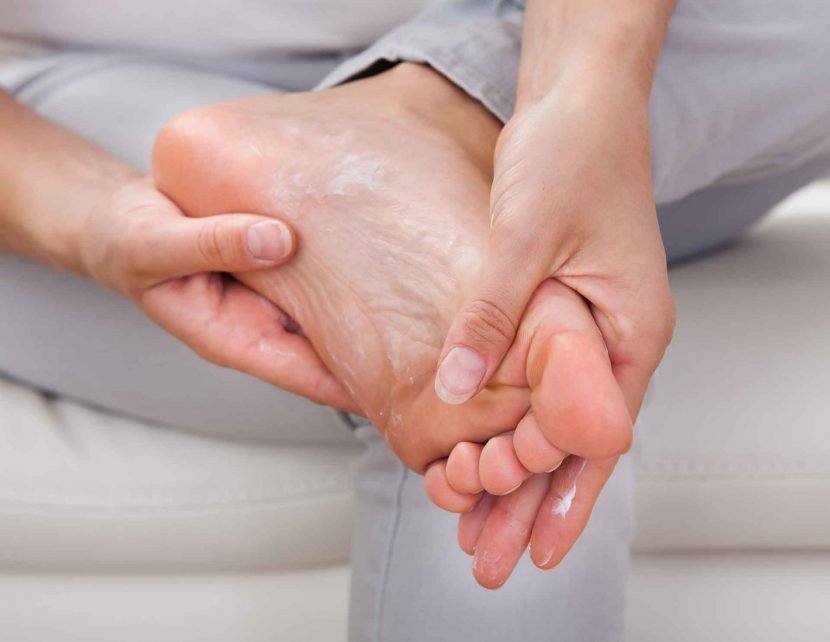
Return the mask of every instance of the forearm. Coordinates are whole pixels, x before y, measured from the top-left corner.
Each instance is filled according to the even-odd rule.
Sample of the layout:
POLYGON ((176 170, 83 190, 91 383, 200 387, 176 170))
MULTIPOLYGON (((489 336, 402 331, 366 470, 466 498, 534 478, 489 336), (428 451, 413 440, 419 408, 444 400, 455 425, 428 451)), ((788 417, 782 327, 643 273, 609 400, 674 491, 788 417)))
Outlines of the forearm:
POLYGON ((87 214, 101 197, 138 176, 139 172, 89 142, 36 115, 4 92, 0 91, 0 251, 22 254, 64 270, 85 273, 79 250, 79 241, 87 214))
POLYGON ((517 109, 542 99, 558 82, 565 80, 601 84, 621 80, 646 101, 650 92, 656 65, 676 0, 528 0, 525 18, 517 100, 517 109))

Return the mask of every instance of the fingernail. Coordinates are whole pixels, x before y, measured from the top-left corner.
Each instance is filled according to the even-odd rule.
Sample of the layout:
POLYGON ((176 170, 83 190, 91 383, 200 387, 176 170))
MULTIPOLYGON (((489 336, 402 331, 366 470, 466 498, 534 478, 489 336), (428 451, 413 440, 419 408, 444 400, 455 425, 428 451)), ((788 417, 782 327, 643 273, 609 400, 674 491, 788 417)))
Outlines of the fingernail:
POLYGON ((274 221, 255 223, 249 229, 247 235, 247 245, 249 250, 254 257, 261 260, 275 261, 283 259, 290 254, 292 247, 292 240, 290 232, 284 224, 274 221))
POLYGON ((441 364, 435 379, 435 391, 439 398, 447 404, 460 404, 468 400, 476 391, 486 372, 486 365, 484 361, 477 353, 470 349, 462 346, 456 346, 448 353, 441 364))

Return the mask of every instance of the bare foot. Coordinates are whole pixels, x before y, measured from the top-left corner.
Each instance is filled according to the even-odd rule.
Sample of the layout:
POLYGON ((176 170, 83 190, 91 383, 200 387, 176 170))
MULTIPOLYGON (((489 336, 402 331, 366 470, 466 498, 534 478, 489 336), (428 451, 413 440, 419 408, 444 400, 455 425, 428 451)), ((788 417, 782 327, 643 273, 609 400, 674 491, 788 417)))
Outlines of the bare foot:
POLYGON ((531 560, 541 569, 552 569, 567 555, 587 524, 594 505, 604 485, 614 470, 618 457, 592 461, 570 455, 555 472, 532 476, 515 491, 507 495, 495 496, 485 493, 472 510, 461 515, 459 522, 458 539, 461 548, 473 557, 473 572, 480 584, 488 588, 497 588, 504 584, 529 544, 531 560))
MULTIPOLYGON (((492 153, 500 126, 485 110, 432 71, 412 65, 400 65, 388 73, 319 93, 265 96, 193 110, 176 118, 161 131, 154 152, 154 171, 158 187, 192 217, 237 211, 255 212, 288 220, 299 235, 298 253, 286 268, 236 276, 286 311, 405 464, 421 473, 460 442, 482 442, 515 428, 514 448, 485 445, 482 464, 472 456, 466 473, 493 470, 494 486, 505 483, 497 474, 512 456, 526 471, 552 467, 567 452, 591 458, 611 457, 627 449, 631 436, 630 419, 591 313, 577 294, 553 280, 542 285, 526 311, 516 341, 488 388, 460 407, 443 404, 434 392, 436 362, 446 331, 481 260, 489 232, 488 201, 492 153), (541 434, 532 418, 541 414, 557 428, 554 436, 541 434)), ((459 492, 457 510, 469 510, 476 503, 474 494, 459 492)))

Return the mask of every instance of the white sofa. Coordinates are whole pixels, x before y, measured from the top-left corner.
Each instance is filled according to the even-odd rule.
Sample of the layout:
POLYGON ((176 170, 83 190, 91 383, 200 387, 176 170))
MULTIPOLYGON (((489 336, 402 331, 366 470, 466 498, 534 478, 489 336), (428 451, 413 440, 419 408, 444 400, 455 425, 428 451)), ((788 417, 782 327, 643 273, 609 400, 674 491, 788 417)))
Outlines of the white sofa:
MULTIPOLYGON (((345 639, 351 506, 350 465, 359 454, 358 446, 268 447, 204 438, 149 426, 35 393, 0 379, 0 639, 4 642, 182 642, 339 641, 345 639)), ((821 184, 789 201, 779 212, 734 245, 714 255, 676 267, 671 273, 680 312, 676 338, 657 379, 639 441, 638 529, 630 591, 628 637, 632 642, 741 641, 817 641, 830 639, 830 185, 821 184)))

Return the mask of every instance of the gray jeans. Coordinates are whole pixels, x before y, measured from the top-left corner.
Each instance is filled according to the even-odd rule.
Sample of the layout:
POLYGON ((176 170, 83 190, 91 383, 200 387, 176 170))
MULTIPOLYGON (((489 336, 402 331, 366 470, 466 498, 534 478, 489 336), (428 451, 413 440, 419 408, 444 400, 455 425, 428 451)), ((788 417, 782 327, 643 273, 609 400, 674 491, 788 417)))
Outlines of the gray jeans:
MULTIPOLYGON (((825 62, 830 59, 830 3, 814 0, 780 3, 743 0, 680 0, 660 64, 651 104, 654 177, 664 240, 673 261, 710 250, 738 235, 780 199, 830 169, 830 84, 825 62)), ((468 639, 483 642, 509 639, 593 641, 621 639, 631 526, 631 457, 624 458, 601 498, 588 529, 559 569, 542 574, 524 560, 505 588, 493 594, 477 587, 470 576, 470 560, 453 546, 455 518, 434 508, 425 500, 419 476, 407 472, 370 428, 356 431, 369 445, 357 475, 358 507, 354 542, 351 635, 353 642, 468 639)), ((0 372, 53 392, 178 429, 269 441, 346 441, 354 437, 334 413, 240 375, 204 364, 142 317, 132 306, 95 285, 15 257, 0 256, 0 372)), ((155 132, 167 118, 188 107, 289 87, 312 87, 327 70, 326 86, 375 69, 385 61, 410 60, 429 63, 504 120, 511 115, 522 13, 518 3, 468 0, 441 4, 388 35, 370 49, 338 66, 339 57, 316 57, 298 73, 298 61, 275 60, 267 78, 241 79, 228 63, 221 72, 144 57, 63 52, 0 66, 0 82, 41 113, 145 169, 155 132)))

